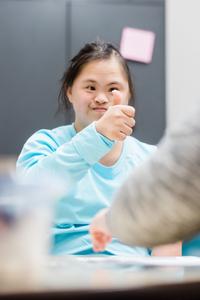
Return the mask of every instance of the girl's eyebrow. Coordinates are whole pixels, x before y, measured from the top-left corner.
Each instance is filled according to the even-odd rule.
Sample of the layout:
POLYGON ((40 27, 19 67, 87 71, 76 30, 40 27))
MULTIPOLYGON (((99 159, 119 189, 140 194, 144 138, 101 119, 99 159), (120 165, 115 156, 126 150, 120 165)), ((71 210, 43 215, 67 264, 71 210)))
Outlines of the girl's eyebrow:
POLYGON ((121 83, 117 81, 114 81, 108 84, 109 85, 121 85, 121 83))
POLYGON ((87 79, 82 82, 87 82, 96 83, 96 81, 92 79, 87 79))
MULTIPOLYGON (((98 82, 93 79, 88 78, 88 79, 83 80, 83 83, 96 83, 98 82)), ((109 83, 108 82, 107 86, 113 85, 117 85, 121 86, 121 82, 117 81, 113 81, 109 83)))

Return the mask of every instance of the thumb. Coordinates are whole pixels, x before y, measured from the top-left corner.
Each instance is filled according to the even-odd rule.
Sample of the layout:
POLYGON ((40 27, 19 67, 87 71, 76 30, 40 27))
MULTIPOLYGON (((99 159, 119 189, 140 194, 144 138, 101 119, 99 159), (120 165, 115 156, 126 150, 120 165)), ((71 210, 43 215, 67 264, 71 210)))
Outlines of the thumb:
POLYGON ((121 104, 121 93, 117 90, 114 89, 112 92, 113 98, 113 105, 117 105, 121 104))

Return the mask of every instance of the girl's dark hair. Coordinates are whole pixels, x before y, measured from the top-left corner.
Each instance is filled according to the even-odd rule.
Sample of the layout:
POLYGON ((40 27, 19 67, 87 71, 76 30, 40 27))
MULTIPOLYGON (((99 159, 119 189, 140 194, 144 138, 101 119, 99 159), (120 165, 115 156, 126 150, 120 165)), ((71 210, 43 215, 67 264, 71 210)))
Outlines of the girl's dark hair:
POLYGON ((73 85, 74 81, 79 74, 83 67, 88 63, 92 61, 104 59, 109 59, 113 55, 115 55, 121 65, 127 76, 130 91, 131 99, 134 102, 134 88, 130 71, 125 59, 122 56, 117 48, 110 43, 107 43, 101 40, 97 40, 90 43, 85 44, 85 45, 71 60, 68 68, 61 79, 61 87, 58 98, 59 107, 58 110, 60 111, 67 110, 71 109, 71 103, 70 103, 66 93, 67 89, 73 85))

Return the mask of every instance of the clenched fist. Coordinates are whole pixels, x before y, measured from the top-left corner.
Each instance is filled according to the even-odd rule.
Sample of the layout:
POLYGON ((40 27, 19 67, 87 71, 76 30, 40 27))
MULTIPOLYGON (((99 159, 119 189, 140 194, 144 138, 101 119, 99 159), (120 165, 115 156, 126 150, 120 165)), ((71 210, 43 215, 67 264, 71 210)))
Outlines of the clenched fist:
POLYGON ((135 120, 134 118, 135 114, 135 110, 132 106, 119 104, 121 103, 121 96, 119 91, 115 90, 111 93, 113 93, 113 106, 110 106, 108 110, 105 113, 99 120, 95 122, 96 130, 103 135, 112 140, 119 141, 123 141, 127 136, 131 135, 132 131, 132 129, 135 125, 135 120))

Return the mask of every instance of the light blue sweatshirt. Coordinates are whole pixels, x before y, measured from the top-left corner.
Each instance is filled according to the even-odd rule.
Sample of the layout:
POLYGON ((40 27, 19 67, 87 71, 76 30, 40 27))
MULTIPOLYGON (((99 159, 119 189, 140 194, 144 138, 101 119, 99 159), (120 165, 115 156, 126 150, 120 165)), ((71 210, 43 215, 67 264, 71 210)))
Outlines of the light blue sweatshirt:
MULTIPOLYGON (((53 232, 53 239, 52 254, 74 254, 81 255, 85 254, 89 255, 94 254, 90 237, 88 233, 88 227, 94 215, 101 209, 110 206, 114 195, 122 183, 127 177, 133 168, 140 164, 155 150, 155 146, 145 144, 132 137, 127 137, 124 142, 123 149, 120 157, 114 165, 109 167, 103 165, 98 162, 113 146, 114 142, 97 132, 94 122, 78 133, 76 132, 73 124, 60 127, 50 130, 40 130, 31 136, 25 144, 19 157, 17 163, 17 169, 27 177, 33 180, 47 173, 54 176, 62 177, 62 180, 66 180, 67 187, 70 179, 71 186, 65 196, 57 202, 53 232)), ((103 254, 118 255, 133 255, 142 256, 149 255, 148 249, 137 247, 130 247, 123 244, 114 239, 107 247, 103 254)))

